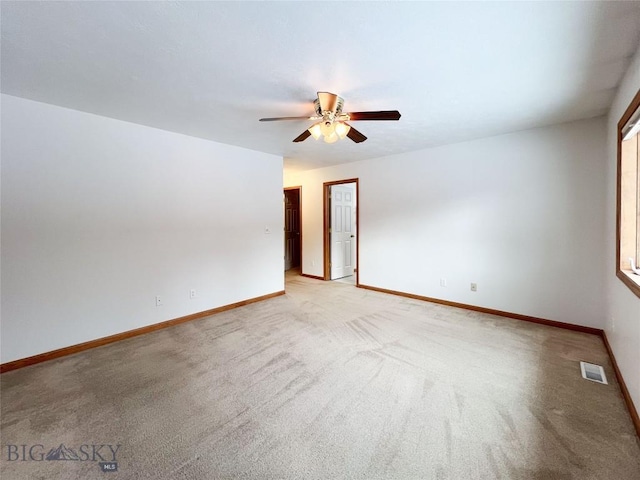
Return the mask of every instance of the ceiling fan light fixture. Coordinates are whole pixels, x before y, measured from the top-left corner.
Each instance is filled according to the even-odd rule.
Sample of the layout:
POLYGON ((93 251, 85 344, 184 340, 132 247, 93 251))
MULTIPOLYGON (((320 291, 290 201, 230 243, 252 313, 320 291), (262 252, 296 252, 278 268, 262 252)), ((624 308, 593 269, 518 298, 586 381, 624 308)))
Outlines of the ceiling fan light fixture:
POLYGON ((312 125, 308 130, 311 134, 315 140, 318 140, 322 134, 321 128, 321 124, 319 123, 315 123, 317 124, 312 125))
POLYGON ((329 121, 325 121, 321 123, 320 122, 320 127, 321 131, 324 136, 324 137, 328 137, 335 133, 335 125, 333 122, 329 121))
POLYGON ((351 128, 350 126, 342 122, 337 122, 335 126, 335 132, 338 136, 340 139, 344 139, 347 135, 349 132, 351 128))
POLYGON ((337 134, 334 132, 331 133, 331 134, 327 136, 326 134, 324 137, 324 142, 329 144, 337 142, 337 141, 339 138, 338 134, 337 134))

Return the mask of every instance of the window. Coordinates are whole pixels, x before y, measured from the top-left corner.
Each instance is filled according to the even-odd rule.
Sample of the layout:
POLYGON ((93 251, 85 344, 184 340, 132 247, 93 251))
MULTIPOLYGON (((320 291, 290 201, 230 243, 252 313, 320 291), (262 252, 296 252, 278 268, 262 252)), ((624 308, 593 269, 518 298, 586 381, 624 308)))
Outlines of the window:
POLYGON ((640 91, 639 91, 618 124, 618 155, 617 178, 617 276, 640 298, 640 275, 634 273, 634 268, 640 274, 640 91))

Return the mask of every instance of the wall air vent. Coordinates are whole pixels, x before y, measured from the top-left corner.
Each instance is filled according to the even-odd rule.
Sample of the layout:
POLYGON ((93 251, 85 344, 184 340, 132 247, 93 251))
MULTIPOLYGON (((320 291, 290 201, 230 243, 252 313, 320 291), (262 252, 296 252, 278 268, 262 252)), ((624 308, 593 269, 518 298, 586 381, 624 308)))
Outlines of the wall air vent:
POLYGON ((581 360, 580 364, 582 376, 584 378, 595 382, 604 384, 608 384, 606 376, 603 367, 599 365, 583 362, 581 360))

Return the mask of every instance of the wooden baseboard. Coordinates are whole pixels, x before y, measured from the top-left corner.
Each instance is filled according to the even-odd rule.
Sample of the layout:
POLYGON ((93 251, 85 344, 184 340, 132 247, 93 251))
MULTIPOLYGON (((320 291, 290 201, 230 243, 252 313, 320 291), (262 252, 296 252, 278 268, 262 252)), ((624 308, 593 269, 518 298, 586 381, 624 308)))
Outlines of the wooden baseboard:
POLYGON ((455 302, 429 297, 376 287, 361 284, 357 287, 370 290, 429 302, 475 311, 499 316, 514 319, 581 332, 600 336, 603 334, 603 330, 595 328, 545 319, 531 316, 508 312, 467 304, 455 302))
POLYGON ((324 281, 324 278, 319 276, 312 275, 301 273, 300 276, 301 276, 318 280, 324 281))
POLYGON ((621 390, 622 394, 638 436, 640 438, 640 417, 631 397, 623 377, 620 371, 612 349, 609 343, 605 332, 603 330, 602 336, 603 342, 611 360, 615 375, 621 390))
POLYGON ((21 359, 5 363, 0 365, 0 373, 3 373, 50 360, 73 354, 119 341, 177 325, 212 315, 247 305, 286 294, 284 290, 261 296, 249 299, 181 317, 101 338, 47 352, 21 359))

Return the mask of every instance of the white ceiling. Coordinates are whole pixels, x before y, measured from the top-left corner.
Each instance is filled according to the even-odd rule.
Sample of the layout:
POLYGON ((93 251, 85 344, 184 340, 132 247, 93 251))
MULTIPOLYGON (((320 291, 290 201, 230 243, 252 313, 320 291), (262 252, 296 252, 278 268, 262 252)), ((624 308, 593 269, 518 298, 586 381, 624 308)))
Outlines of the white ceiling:
POLYGON ((640 41, 640 2, 153 2, 2 2, 1 92, 283 156, 287 167, 305 169, 353 161, 605 114, 609 108, 615 89, 640 41), (345 139, 332 146, 311 138, 295 145, 292 140, 312 123, 303 121, 259 123, 259 117, 313 114, 312 101, 318 89, 343 95, 346 111, 399 109, 403 115, 399 122, 357 122, 356 127, 370 139, 359 145, 345 139))

